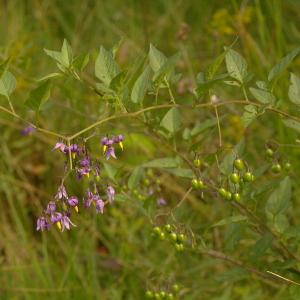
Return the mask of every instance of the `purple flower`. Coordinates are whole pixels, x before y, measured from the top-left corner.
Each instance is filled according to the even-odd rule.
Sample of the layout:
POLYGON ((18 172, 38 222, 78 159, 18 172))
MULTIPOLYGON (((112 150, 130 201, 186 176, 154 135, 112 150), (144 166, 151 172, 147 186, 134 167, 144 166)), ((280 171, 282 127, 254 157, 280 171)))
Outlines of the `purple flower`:
POLYGON ((86 197, 85 196, 83 204, 85 208, 90 207, 90 206, 94 199, 94 194, 89 190, 87 190, 86 197))
POLYGON ((101 139, 101 143, 103 146, 103 152, 105 155, 107 160, 112 156, 114 158, 116 158, 113 146, 114 142, 114 140, 113 139, 109 139, 106 137, 105 137, 101 139))
POLYGON ((73 207, 78 205, 78 198, 76 196, 72 196, 67 199, 69 200, 67 200, 69 205, 73 207))
POLYGON ((56 209, 56 203, 54 201, 50 201, 48 204, 45 212, 48 214, 49 214, 53 213, 56 209))
POLYGON ((37 225, 36 230, 39 231, 49 230, 50 229, 50 225, 48 221, 45 217, 39 217, 37 220, 37 225))
POLYGON ((68 196, 65 188, 63 184, 62 183, 58 189, 57 193, 55 197, 57 199, 62 200, 63 198, 68 199, 68 196))
POLYGON ((60 221, 62 227, 62 231, 66 230, 64 229, 70 230, 70 225, 74 226, 75 228, 76 226, 75 224, 71 222, 70 218, 66 215, 63 215, 60 221))
POLYGON ((124 136, 122 135, 117 135, 119 136, 114 136, 113 139, 115 143, 118 143, 122 151, 124 147, 123 146, 124 136))
POLYGON ((163 206, 167 205, 167 201, 164 199, 160 197, 160 198, 157 199, 157 205, 159 206, 163 206))
POLYGON ((112 186, 108 186, 107 189, 107 194, 108 200, 111 204, 113 202, 115 195, 115 191, 113 187, 112 186))
POLYGON ((53 150, 59 149, 61 152, 65 153, 65 152, 68 147, 62 142, 57 142, 54 147, 53 150))
POLYGON ((85 176, 89 177, 90 171, 91 173, 91 168, 89 167, 81 167, 83 168, 79 168, 75 171, 77 171, 77 177, 79 180, 84 176, 85 176))
POLYGON ((25 136, 29 135, 34 132, 35 132, 36 128, 31 125, 24 127, 21 131, 21 135, 25 136))
POLYGON ((89 167, 90 165, 90 158, 87 156, 85 156, 80 162, 80 166, 85 167, 89 167))
POLYGON ((107 160, 111 157, 112 157, 116 159, 115 150, 114 152, 114 147, 112 146, 108 146, 105 152, 106 160, 107 160))
POLYGON ((59 222, 60 222, 60 221, 62 218, 62 214, 58 212, 55 212, 51 214, 50 220, 52 224, 59 222))
POLYGON ((105 204, 103 200, 99 198, 99 199, 96 200, 95 203, 96 212, 99 213, 103 214, 104 206, 105 204))

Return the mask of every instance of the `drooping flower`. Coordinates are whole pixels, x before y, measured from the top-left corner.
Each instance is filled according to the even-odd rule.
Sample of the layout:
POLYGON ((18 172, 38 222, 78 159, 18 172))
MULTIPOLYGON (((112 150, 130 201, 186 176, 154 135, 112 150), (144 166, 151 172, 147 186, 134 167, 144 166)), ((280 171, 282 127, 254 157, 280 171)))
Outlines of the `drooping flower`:
POLYGON ((68 216, 67 215, 63 215, 60 222, 62 227, 62 229, 60 230, 64 231, 65 229, 70 230, 70 226, 76 227, 77 226, 73 223, 72 222, 68 216))
POLYGON ((50 201, 47 206, 47 207, 45 211, 47 214, 51 214, 51 213, 55 212, 56 208, 56 203, 54 201, 50 201))
POLYGON ((53 150, 55 150, 59 149, 62 153, 66 153, 66 149, 69 148, 62 142, 57 142, 54 147, 53 150))
POLYGON ((107 189, 107 195, 109 203, 112 203, 114 200, 115 195, 115 191, 113 187, 112 186, 108 186, 107 189))
POLYGON ((65 188, 63 184, 61 184, 58 189, 56 196, 55 194, 55 199, 57 199, 61 200, 65 198, 66 199, 68 199, 68 196, 65 188))
POLYGON ((163 198, 161 197, 157 199, 157 205, 159 206, 163 206, 167 205, 167 201, 163 198))
POLYGON ((45 217, 39 217, 37 220, 37 225, 36 230, 39 231, 49 230, 50 229, 50 225, 48 221, 45 217))
POLYGON ((62 217, 62 214, 58 212, 55 212, 51 214, 50 219, 51 223, 53 224, 61 221, 62 217))
POLYGON ((36 131, 36 128, 31 125, 24 127, 21 131, 21 135, 26 136, 31 134, 36 131))
POLYGON ((123 147, 124 136, 120 134, 120 135, 113 137, 114 142, 119 144, 120 147, 123 152, 124 146, 123 147))
POLYGON ((103 214, 105 204, 103 200, 99 197, 96 201, 95 199, 95 204, 96 212, 99 213, 103 214))
POLYGON ((70 147, 70 149, 73 159, 77 156, 75 155, 79 155, 80 153, 80 147, 76 144, 71 144, 70 147))
POLYGON ((86 193, 86 198, 85 196, 83 204, 85 208, 86 208, 90 207, 94 199, 94 194, 88 189, 86 193))
POLYGON ((69 197, 67 201, 70 206, 74 207, 78 205, 78 201, 79 202, 77 197, 76 196, 73 196, 69 197))

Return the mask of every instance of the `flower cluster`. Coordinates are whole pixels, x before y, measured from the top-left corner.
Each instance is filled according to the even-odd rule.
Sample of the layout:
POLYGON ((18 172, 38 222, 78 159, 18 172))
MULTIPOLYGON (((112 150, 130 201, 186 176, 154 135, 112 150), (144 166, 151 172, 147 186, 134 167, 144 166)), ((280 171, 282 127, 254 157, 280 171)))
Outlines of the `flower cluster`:
MULTIPOLYGON (((105 205, 108 204, 112 204, 115 198, 115 190, 109 183, 105 188, 97 186, 97 184, 100 180, 100 162, 91 158, 85 145, 73 144, 67 146, 61 141, 55 144, 53 150, 58 150, 66 156, 66 159, 72 159, 72 164, 78 180, 80 180, 84 177, 88 179, 89 184, 92 188, 90 188, 86 191, 82 200, 82 207, 87 208, 94 205, 97 214, 98 213, 103 214, 105 205)), ((79 213, 79 199, 75 196, 69 196, 63 183, 59 187, 54 199, 49 202, 42 215, 37 219, 37 230, 40 231, 49 230, 54 223, 61 231, 68 230, 73 226, 77 226, 70 219, 73 212, 79 213)), ((123 150, 123 135, 118 135, 108 139, 107 137, 103 138, 101 142, 104 146, 104 153, 107 159, 111 156, 116 158, 113 145, 117 143, 123 150)))
MULTIPOLYGON (((62 183, 59 187, 54 199, 49 202, 42 216, 39 217, 37 221, 37 228, 35 229, 42 231, 50 229, 51 225, 56 224, 58 228, 62 231, 66 230, 64 229, 70 230, 71 226, 76 226, 71 220, 70 218, 73 211, 77 213, 79 212, 79 199, 75 196, 68 196, 65 186, 62 183)), ((94 186, 94 192, 91 192, 90 189, 87 190, 83 199, 82 204, 84 208, 88 208, 93 204, 97 213, 103 214, 104 210, 104 206, 109 203, 110 205, 113 201, 115 196, 115 191, 112 186, 108 186, 106 190, 106 200, 102 200, 99 194, 98 190, 96 186, 94 186)))
POLYGON ((110 157, 116 158, 114 147, 115 144, 118 144, 120 147, 122 151, 123 149, 123 144, 124 136, 122 135, 118 135, 116 136, 112 136, 112 138, 104 137, 101 139, 101 143, 103 146, 103 152, 106 157, 107 161, 110 157))

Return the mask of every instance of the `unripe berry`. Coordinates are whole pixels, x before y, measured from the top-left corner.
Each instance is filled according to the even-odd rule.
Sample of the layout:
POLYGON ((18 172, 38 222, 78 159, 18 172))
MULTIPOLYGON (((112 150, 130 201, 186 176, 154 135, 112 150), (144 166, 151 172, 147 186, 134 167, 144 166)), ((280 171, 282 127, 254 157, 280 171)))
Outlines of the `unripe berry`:
POLYGON ((171 232, 172 226, 170 224, 166 224, 164 228, 165 228, 165 229, 169 234, 171 232))
POLYGON ((198 187, 199 189, 203 189, 205 186, 203 181, 202 180, 198 180, 198 187))
POLYGON ((274 153, 272 149, 268 148, 266 151, 266 156, 271 158, 271 156, 272 158, 274 153))
POLYGON ((150 180, 146 178, 145 180, 144 178, 144 184, 147 186, 149 186, 150 182, 150 180))
POLYGON ((227 191, 223 188, 220 188, 218 191, 221 197, 222 196, 224 199, 226 196, 227 191))
POLYGON ((165 291, 161 291, 160 293, 160 297, 163 299, 165 299, 167 295, 165 291))
POLYGON ((231 192, 227 191, 226 194, 225 199, 227 200, 231 200, 232 196, 231 192))
POLYGON ((286 164, 285 162, 284 168, 286 171, 290 171, 291 167, 291 165, 288 161, 286 164))
POLYGON ((177 293, 178 292, 180 288, 178 284, 173 284, 172 286, 172 290, 177 293))
POLYGON ((195 159, 193 162, 195 167, 199 168, 201 166, 201 162, 200 159, 195 159))
POLYGON ((162 234, 161 233, 161 231, 160 227, 157 226, 153 228, 153 232, 158 235, 162 234))
POLYGON ((173 294, 172 293, 168 293, 167 298, 165 299, 170 300, 174 300, 175 298, 173 294))
POLYGON ((183 243, 185 239, 185 235, 183 234, 179 234, 177 237, 177 241, 181 243, 183 243))
POLYGON ((170 237, 172 241, 176 242, 177 240, 177 234, 173 232, 173 233, 170 234, 170 237))
POLYGON ((160 294, 156 292, 154 295, 154 299, 159 300, 161 299, 160 294))
POLYGON ((240 178, 238 174, 237 173, 233 173, 230 175, 230 179, 232 183, 237 184, 239 182, 240 178))
POLYGON ((244 164, 243 160, 239 159, 236 159, 234 162, 234 166, 237 170, 242 171, 244 168, 244 164))
POLYGON ((243 177, 243 178, 245 182, 250 182, 254 180, 254 177, 252 173, 250 172, 246 172, 243 177))
POLYGON ((146 291, 145 295, 147 299, 153 299, 154 297, 154 296, 153 292, 148 290, 149 291, 146 291))
POLYGON ((184 249, 184 245, 181 243, 177 243, 175 244, 175 248, 178 252, 182 252, 184 249))
POLYGON ((160 238, 160 240, 164 240, 165 238, 165 233, 163 232, 161 232, 159 236, 160 238))
POLYGON ((191 182, 192 186, 194 189, 198 189, 198 180, 195 178, 191 180, 193 181, 191 182))
POLYGON ((241 195, 238 193, 234 193, 233 196, 233 200, 238 201, 242 200, 241 199, 241 195))
POLYGON ((281 166, 278 162, 277 164, 272 165, 271 170, 275 173, 277 174, 281 172, 281 166))

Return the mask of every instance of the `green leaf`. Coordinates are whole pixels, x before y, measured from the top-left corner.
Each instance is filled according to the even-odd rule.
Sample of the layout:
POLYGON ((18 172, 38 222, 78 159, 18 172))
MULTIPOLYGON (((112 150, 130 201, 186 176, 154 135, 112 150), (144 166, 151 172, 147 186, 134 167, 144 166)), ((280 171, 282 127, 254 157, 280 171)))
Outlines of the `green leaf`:
POLYGON ((142 103, 144 99, 145 95, 150 84, 151 69, 148 65, 143 72, 137 79, 134 84, 131 95, 131 98, 132 102, 137 103, 142 103))
POLYGON ((253 120, 255 120, 258 114, 256 106, 252 105, 248 105, 244 107, 244 112, 241 118, 241 121, 244 127, 246 128, 251 124, 253 120))
POLYGON ((226 64, 227 70, 230 76, 235 79, 239 81, 240 83, 244 83, 247 77, 248 73, 247 68, 247 64, 244 58, 237 52, 235 50, 229 49, 226 54, 225 57, 226 64))
POLYGON ((242 215, 235 215, 237 216, 233 216, 226 218, 225 218, 212 225, 212 227, 221 226, 229 224, 243 221, 247 220, 247 217, 242 215))
POLYGON ((7 70, 6 71, 5 70, 0 78, 0 95, 2 95, 9 99, 9 98, 11 94, 15 89, 16 85, 16 80, 12 73, 7 70))
POLYGON ((143 164, 142 166, 144 167, 153 168, 174 168, 178 167, 178 163, 176 159, 174 158, 166 157, 168 158, 162 158, 153 160, 143 164))
POLYGON ((166 59, 165 63, 156 71, 154 76, 152 81, 159 82, 165 78, 169 79, 171 74, 174 70, 176 63, 178 60, 180 56, 180 53, 178 53, 176 54, 170 58, 166 59))
POLYGON ((171 108, 165 115, 162 120, 160 124, 160 125, 171 133, 174 134, 180 128, 181 124, 181 119, 180 110, 177 108, 171 108))
POLYGON ((135 168, 131 174, 128 180, 128 185, 129 189, 134 189, 138 184, 142 176, 143 172, 143 168, 139 166, 135 168))
POLYGON ((28 107, 35 111, 39 111, 42 105, 49 99, 50 95, 50 82, 48 81, 46 81, 43 83, 35 89, 31 91, 31 92, 28 98, 26 99, 24 104, 28 107))
POLYGON ((261 89, 253 88, 251 88, 249 89, 252 94, 255 98, 256 99, 260 102, 264 104, 274 104, 276 100, 275 96, 268 91, 261 89))
POLYGON ((123 88, 126 75, 126 71, 122 71, 119 73, 110 81, 109 88, 117 93, 123 89, 121 88, 123 88))
POLYGON ((9 58, 7 59, 0 64, 0 79, 4 73, 5 72, 7 71, 11 60, 11 58, 9 58))
POLYGON ((119 67, 115 61, 111 52, 107 50, 102 46, 101 45, 100 50, 95 63, 95 73, 96 77, 100 80, 108 87, 112 79, 116 77, 120 72, 121 71, 119 67))
POLYGON ((149 55, 150 65, 151 67, 154 72, 156 72, 166 63, 167 59, 163 53, 161 52, 151 44, 150 45, 149 55))
POLYGON ((53 72, 55 73, 51 73, 47 75, 46 75, 43 77, 39 79, 37 79, 38 82, 41 81, 47 80, 52 78, 59 77, 63 76, 63 73, 53 72))
POLYGON ((84 69, 87 65, 89 61, 89 53, 85 54, 82 54, 76 57, 73 62, 73 66, 77 69, 81 71, 85 70, 84 69))
POLYGON ((266 251, 271 247, 273 239, 272 235, 270 233, 266 233, 250 248, 251 258, 251 259, 255 259, 265 254, 266 251))
POLYGON ((290 178, 287 175, 280 183, 278 187, 272 193, 268 199, 265 208, 267 213, 269 213, 275 216, 280 213, 284 212, 287 208, 289 204, 291 196, 292 187, 290 178))
POLYGON ((73 54, 72 49, 70 45, 66 39, 64 39, 63 44, 61 50, 61 56, 62 64, 67 67, 67 68, 71 66, 73 61, 73 54))
POLYGON ((289 88, 289 93, 288 91, 289 98, 292 102, 298 105, 300 105, 300 77, 296 76, 295 74, 291 73, 291 77, 290 78, 291 84, 289 88))
POLYGON ((280 60, 271 70, 268 75, 268 80, 271 81, 276 77, 284 70, 285 70, 295 57, 299 54, 300 50, 300 46, 292 51, 280 60))
POLYGON ((283 123, 286 124, 284 125, 295 130, 300 133, 300 122, 294 121, 296 120, 289 119, 285 119, 284 121, 283 119, 283 123))
MULTIPOLYGON (((50 57, 52 58, 58 63, 62 65, 64 64, 63 61, 62 56, 60 51, 56 51, 45 49, 44 48, 45 53, 50 57)), ((66 65, 65 67, 67 67, 66 65)))

